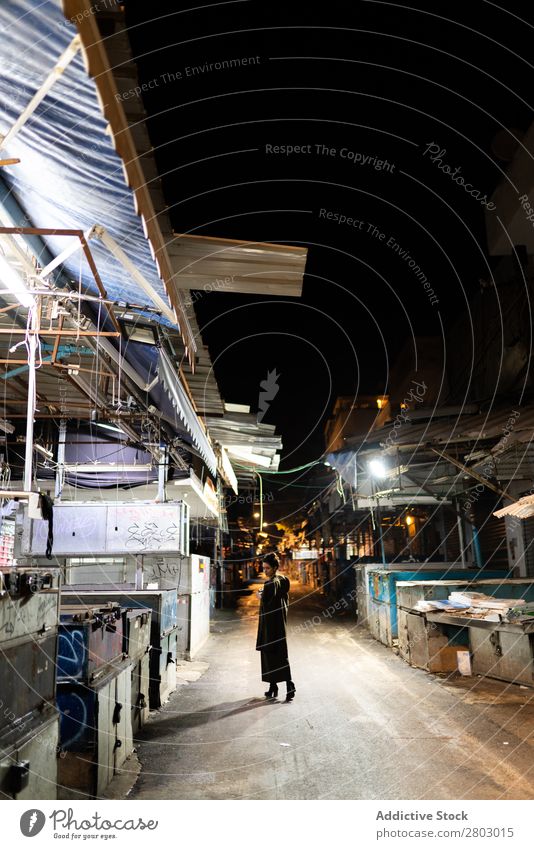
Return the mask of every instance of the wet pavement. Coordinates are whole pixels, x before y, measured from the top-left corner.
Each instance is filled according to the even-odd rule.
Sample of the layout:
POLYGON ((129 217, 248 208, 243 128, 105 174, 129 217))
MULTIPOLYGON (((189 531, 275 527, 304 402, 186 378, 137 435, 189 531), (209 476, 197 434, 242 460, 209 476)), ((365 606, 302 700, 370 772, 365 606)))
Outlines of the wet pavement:
POLYGON ((142 773, 128 798, 159 799, 533 799, 534 793, 534 690, 487 680, 430 675, 410 667, 391 650, 374 641, 365 629, 355 626, 354 615, 327 616, 320 594, 293 583, 288 628, 289 655, 297 693, 294 702, 284 703, 284 684, 278 701, 266 701, 263 694, 267 687, 261 683, 259 653, 255 651, 258 605, 256 592, 241 598, 236 611, 215 611, 211 637, 190 676, 181 671, 182 684, 163 709, 155 713, 137 743, 142 773))

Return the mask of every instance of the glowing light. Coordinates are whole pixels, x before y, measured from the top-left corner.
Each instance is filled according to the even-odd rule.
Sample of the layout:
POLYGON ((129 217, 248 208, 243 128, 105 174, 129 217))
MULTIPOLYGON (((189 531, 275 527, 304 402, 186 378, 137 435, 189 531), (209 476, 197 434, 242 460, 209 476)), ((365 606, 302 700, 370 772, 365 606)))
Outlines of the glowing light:
POLYGON ((379 459, 377 458, 370 461, 368 465, 369 471, 372 476, 378 478, 384 478, 386 475, 386 469, 384 463, 379 459))
POLYGON ((408 526, 414 523, 414 517, 410 515, 407 515, 405 519, 407 527, 408 526))

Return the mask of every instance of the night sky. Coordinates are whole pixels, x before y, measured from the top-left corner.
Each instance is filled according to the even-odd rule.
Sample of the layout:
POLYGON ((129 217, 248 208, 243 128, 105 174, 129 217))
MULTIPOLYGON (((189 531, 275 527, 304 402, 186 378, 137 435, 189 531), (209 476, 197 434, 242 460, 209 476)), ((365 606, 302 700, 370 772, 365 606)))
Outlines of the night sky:
POLYGON ((313 461, 324 451, 323 422, 337 395, 388 391, 388 369, 409 334, 442 335, 486 274, 484 211, 515 144, 505 128, 524 132, 531 123, 533 14, 526 3, 507 3, 505 9, 481 0, 458 4, 413 0, 409 5, 378 2, 327 3, 312 11, 308 4, 252 2, 216 4, 152 15, 166 4, 127 4, 130 37, 142 82, 154 81, 144 97, 153 142, 175 231, 308 246, 309 251, 303 298, 291 300, 211 293, 199 299, 197 313, 224 398, 257 407, 260 380, 276 368, 280 389, 264 420, 276 425, 284 440, 282 469, 313 461), (434 303, 399 252, 407 252, 424 272, 436 296, 434 303), (217 70, 209 64, 245 58, 248 64, 217 70), (301 146, 301 152, 275 152, 267 146, 301 146), (462 176, 475 197, 452 178, 462 176), (339 216, 355 219, 356 224, 339 223, 339 216))

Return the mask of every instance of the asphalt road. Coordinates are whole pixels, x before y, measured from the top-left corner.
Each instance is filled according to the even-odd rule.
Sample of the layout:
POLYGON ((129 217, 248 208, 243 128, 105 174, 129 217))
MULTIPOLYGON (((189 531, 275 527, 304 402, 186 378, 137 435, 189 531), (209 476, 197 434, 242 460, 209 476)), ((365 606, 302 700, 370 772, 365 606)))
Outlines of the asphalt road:
POLYGON ((242 599, 236 611, 217 613, 209 643, 198 659, 210 664, 199 680, 181 686, 162 710, 154 714, 137 745, 142 773, 128 798, 161 799, 534 799, 534 690, 485 680, 431 675, 414 669, 355 625, 353 616, 327 617, 320 596, 293 584, 288 637, 291 667, 298 694, 292 703, 266 701, 259 671, 259 654, 255 651, 258 599, 255 593, 242 599))

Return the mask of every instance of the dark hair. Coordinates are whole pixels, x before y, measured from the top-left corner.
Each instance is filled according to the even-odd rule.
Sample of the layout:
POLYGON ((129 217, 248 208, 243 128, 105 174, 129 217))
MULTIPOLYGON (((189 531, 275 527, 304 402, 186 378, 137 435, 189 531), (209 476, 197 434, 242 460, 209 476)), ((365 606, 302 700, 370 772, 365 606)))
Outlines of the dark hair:
POLYGON ((280 562, 278 557, 276 553, 272 552, 265 555, 263 559, 263 562, 271 567, 276 570, 280 568, 280 562))

